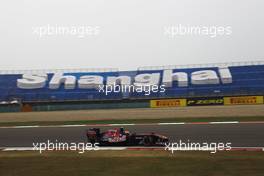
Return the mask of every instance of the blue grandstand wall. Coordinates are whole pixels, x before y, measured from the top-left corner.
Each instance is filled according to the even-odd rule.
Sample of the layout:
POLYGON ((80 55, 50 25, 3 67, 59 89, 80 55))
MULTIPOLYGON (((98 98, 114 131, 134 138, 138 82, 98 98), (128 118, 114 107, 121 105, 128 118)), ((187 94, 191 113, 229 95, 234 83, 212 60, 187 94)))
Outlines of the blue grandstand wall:
POLYGON ((64 101, 77 101, 110 100, 133 99, 149 99, 172 98, 214 97, 249 95, 264 95, 264 65, 253 65, 249 66, 240 66, 218 67, 174 69, 160 70, 147 70, 102 72, 89 72, 63 73, 33 74, 4 74, 0 75, 0 102, 6 101, 19 100, 23 102, 64 101), (114 91, 113 87, 118 85, 129 86, 124 88, 119 86, 118 91, 114 91))

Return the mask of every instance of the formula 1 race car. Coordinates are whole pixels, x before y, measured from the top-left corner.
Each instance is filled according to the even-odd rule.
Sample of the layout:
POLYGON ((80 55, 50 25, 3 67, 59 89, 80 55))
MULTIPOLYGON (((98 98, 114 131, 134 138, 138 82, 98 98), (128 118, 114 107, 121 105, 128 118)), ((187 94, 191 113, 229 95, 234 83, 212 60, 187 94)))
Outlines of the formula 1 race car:
POLYGON ((154 133, 138 133, 140 134, 134 133, 130 134, 130 132, 125 130, 121 126, 121 128, 107 130, 107 131, 102 132, 101 133, 99 128, 94 128, 88 129, 86 134, 87 136, 88 142, 93 143, 99 143, 100 146, 163 146, 167 143, 169 142, 168 138, 165 136, 154 133))

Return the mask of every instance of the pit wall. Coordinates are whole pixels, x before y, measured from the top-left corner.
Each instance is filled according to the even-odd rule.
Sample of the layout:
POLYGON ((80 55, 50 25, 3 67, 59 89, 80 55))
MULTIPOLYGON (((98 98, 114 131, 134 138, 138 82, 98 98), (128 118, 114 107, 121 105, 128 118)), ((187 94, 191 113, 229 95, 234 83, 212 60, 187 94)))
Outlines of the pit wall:
POLYGON ((76 110, 99 109, 110 109, 133 108, 164 108, 175 107, 198 106, 210 106, 221 105, 225 106, 234 105, 251 105, 264 104, 264 96, 241 96, 237 97, 202 97, 198 98, 176 99, 160 99, 146 100, 148 99, 142 100, 117 100, 109 101, 111 100, 99 101, 83 102, 79 101, 73 102, 49 102, 27 103, 19 105, 10 105, 0 106, 0 112, 21 112, 44 111, 53 111, 76 110))

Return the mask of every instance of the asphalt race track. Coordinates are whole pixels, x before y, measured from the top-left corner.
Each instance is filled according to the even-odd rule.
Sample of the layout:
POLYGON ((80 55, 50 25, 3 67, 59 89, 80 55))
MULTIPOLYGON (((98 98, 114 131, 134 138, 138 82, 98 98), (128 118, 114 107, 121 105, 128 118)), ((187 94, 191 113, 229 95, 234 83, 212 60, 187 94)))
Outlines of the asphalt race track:
MULTIPOLYGON (((125 128, 131 132, 155 132, 169 137, 171 142, 179 142, 179 140, 185 141, 196 142, 225 142, 223 143, 231 142, 233 147, 264 147, 264 124, 208 124, 210 125, 201 124, 195 125, 189 124, 187 125, 161 125, 163 126, 153 125, 125 126, 125 128)), ((49 140, 53 142, 57 141, 60 142, 86 142, 85 131, 88 127, 42 127, 38 128, 0 128, 0 147, 32 147, 33 143, 46 142, 49 140)), ((101 129, 108 129, 114 127, 101 127, 101 129)))

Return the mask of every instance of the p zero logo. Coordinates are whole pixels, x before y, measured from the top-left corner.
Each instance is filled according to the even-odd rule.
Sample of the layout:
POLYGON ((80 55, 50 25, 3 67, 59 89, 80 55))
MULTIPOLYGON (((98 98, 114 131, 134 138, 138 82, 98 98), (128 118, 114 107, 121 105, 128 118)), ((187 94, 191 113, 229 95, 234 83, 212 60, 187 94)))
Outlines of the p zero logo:
POLYGON ((224 104, 227 105, 239 105, 254 104, 263 104, 263 97, 261 96, 245 96, 241 97, 225 97, 224 100, 224 104))
POLYGON ((150 103, 150 107, 153 108, 171 107, 179 107, 186 106, 186 99, 167 99, 165 100, 151 100, 150 103))
POLYGON ((224 100, 223 97, 214 97, 210 98, 193 98, 187 99, 187 106, 200 106, 215 105, 222 105, 224 104, 224 100))

